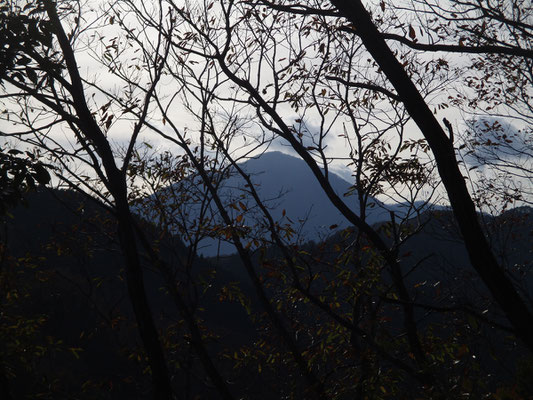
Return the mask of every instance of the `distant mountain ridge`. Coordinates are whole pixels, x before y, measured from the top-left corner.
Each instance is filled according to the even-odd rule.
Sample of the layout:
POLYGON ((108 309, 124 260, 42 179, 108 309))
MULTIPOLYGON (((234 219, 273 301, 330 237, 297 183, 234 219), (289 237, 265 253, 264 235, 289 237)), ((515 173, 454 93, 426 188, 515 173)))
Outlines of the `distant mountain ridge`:
MULTIPOLYGON (((302 242, 311 240, 316 241, 322 240, 334 232, 331 226, 338 229, 349 226, 346 219, 331 202, 306 163, 300 159, 281 152, 268 152, 239 164, 242 169, 248 174, 264 204, 270 209, 274 220, 290 223, 302 242)), ((387 205, 372 197, 368 202, 366 210, 366 222, 371 225, 388 220, 392 210, 398 215, 404 214, 407 208, 405 204, 387 205)), ((351 184, 329 170, 328 179, 333 189, 356 215, 361 213, 357 196, 350 193, 351 184)), ((249 197, 246 181, 234 170, 223 183, 219 193, 228 204, 230 199, 236 199, 243 195, 249 197)), ((206 237, 200 242, 198 253, 207 257, 235 253, 235 247, 230 242, 206 237)), ((200 213, 198 207, 192 205, 188 210, 192 218, 200 213)), ((223 224, 221 219, 214 211, 214 218, 223 224)), ((158 197, 169 198, 164 195, 158 197)), ((250 204, 255 203, 251 199, 250 204)))
MULTIPOLYGON (((256 158, 252 158, 239 165, 249 175, 259 195, 270 209, 275 220, 293 221, 293 226, 304 240, 318 240, 331 233, 330 226, 347 227, 346 220, 330 201, 313 174, 305 162, 295 157, 279 152, 267 152, 256 158)), ((329 181, 335 192, 340 196, 355 213, 359 214, 359 203, 357 197, 352 195, 344 195, 349 191, 351 184, 334 173, 329 172, 329 181)), ((371 224, 385 220, 389 214, 381 208, 382 204, 373 198, 374 207, 368 209, 367 222, 371 224)), ((242 191, 246 190, 246 183, 240 175, 232 174, 224 184, 223 192, 242 191)), ((216 255, 218 250, 218 244, 211 239, 207 239, 202 243, 201 254, 208 256, 216 255)), ((220 255, 234 253, 234 246, 229 243, 220 243, 220 255)))

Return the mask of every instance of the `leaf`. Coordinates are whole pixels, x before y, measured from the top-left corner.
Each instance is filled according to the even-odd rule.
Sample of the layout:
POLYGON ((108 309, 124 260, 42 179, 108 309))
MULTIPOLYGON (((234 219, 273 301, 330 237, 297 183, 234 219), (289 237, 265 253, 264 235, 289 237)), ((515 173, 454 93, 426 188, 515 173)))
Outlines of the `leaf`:
POLYGON ((26 71, 27 75, 31 81, 32 82, 35 84, 37 83, 37 79, 38 79, 37 75, 34 69, 30 68, 26 68, 26 71))
POLYGON ((76 359, 78 359, 80 358, 78 353, 82 351, 83 351, 83 349, 78 347, 70 347, 69 349, 71 353, 75 356, 76 359))
POLYGON ((409 27, 409 37, 414 40, 416 37, 416 33, 414 29, 410 24, 409 27))
POLYGON ((17 62, 21 65, 26 65, 31 62, 31 59, 23 55, 22 55, 17 62))
POLYGON ((35 172, 34 176, 37 181, 41 184, 47 184, 49 183, 51 178, 50 175, 46 169, 40 164, 36 164, 34 167, 35 172))
POLYGON ((457 357, 461 357, 469 353, 469 349, 467 345, 465 344, 464 344, 458 348, 457 357))
POLYGON ((112 123, 112 122, 114 115, 112 114, 110 115, 109 115, 105 123, 106 130, 107 129, 109 129, 112 123))
POLYGON ((386 2, 382 1, 381 0, 380 5, 382 12, 386 11, 385 10, 385 3, 386 2))

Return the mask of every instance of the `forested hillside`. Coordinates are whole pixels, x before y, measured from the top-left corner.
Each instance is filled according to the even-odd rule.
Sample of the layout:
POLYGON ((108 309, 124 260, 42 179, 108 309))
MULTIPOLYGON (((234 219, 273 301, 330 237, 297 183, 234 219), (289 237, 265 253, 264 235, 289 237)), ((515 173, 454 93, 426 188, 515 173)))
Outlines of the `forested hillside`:
MULTIPOLYGON (((146 398, 145 388, 148 377, 143 353, 124 285, 124 272, 115 235, 116 226, 111 215, 83 196, 71 191, 41 191, 28 195, 26 203, 14 209, 3 220, 2 284, 4 300, 2 304, 2 337, 5 375, 14 398, 38 396, 45 398, 146 398)), ((450 211, 427 211, 418 218, 409 220, 407 226, 418 232, 405 245, 401 258, 406 270, 405 281, 413 290, 414 301, 420 306, 415 316, 421 329, 438 329, 434 350, 435 362, 446 366, 450 379, 460 370, 482 368, 464 379, 490 390, 514 387, 524 394, 531 389, 521 375, 529 373, 530 361, 505 334, 507 323, 470 266, 450 211)), ((192 286, 203 292, 190 304, 201 318, 211 355, 221 368, 226 365, 232 369, 232 391, 251 398, 278 399, 288 382, 277 368, 273 353, 260 350, 273 345, 268 324, 259 312, 260 304, 238 255, 199 259, 194 263, 192 286), (256 385, 269 385, 270 391, 259 390, 256 385)), ((161 276, 146 263, 145 267, 146 287, 158 326, 174 364, 176 386, 192 396, 217 397, 205 383, 208 378, 187 351, 174 343, 183 333, 183 324, 161 276)), ((485 217, 487 233, 511 274, 519 282, 525 297, 530 298, 533 285, 531 270, 533 244, 531 208, 511 209, 497 218, 485 217)), ((284 315, 298 321, 301 343, 323 336, 326 344, 332 338, 327 319, 317 319, 309 305, 294 299, 286 304, 285 292, 292 290, 285 275, 273 268, 282 256, 274 247, 254 254, 254 267, 284 315)), ((351 296, 349 291, 334 288, 341 271, 338 247, 347 248, 357 235, 352 227, 331 235, 326 242, 301 243, 295 250, 311 274, 319 275, 321 279, 313 284, 313 291, 333 297, 325 301, 332 302, 351 296)), ((188 256, 180 241, 152 228, 148 228, 166 260, 188 256)), ((380 324, 391 334, 401 330, 394 299, 386 295, 380 299, 393 303, 378 311, 380 324)), ((376 228, 385 239, 390 235, 391 225, 383 223, 376 228)))

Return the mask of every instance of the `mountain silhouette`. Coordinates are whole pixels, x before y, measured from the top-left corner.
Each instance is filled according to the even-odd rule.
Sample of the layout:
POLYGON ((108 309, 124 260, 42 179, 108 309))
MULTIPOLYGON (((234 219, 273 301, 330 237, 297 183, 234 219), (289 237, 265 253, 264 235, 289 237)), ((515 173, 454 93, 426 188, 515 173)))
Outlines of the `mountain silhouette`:
MULTIPOLYGON (((346 219, 331 202, 306 163, 300 159, 281 152, 267 152, 237 165, 248 175, 261 200, 279 225, 285 227, 289 226, 292 230, 290 241, 301 243, 309 241, 322 241, 339 229, 350 226, 346 219)), ((201 211, 199 198, 203 197, 200 187, 204 186, 198 178, 194 178, 188 183, 180 182, 170 187, 163 188, 148 198, 147 204, 153 203, 157 206, 134 207, 135 212, 145 219, 156 222, 162 222, 159 212, 153 210, 161 208, 168 214, 164 219, 181 221, 185 217, 187 226, 192 226, 196 224, 201 211), (192 200, 183 202, 184 193, 192 200)), ((239 222, 252 230, 264 225, 264 217, 253 198, 246 180, 233 167, 218 188, 218 193, 230 217, 236 220, 243 211, 235 204, 244 203, 247 207, 245 219, 239 222)), ((370 225, 389 220, 391 211, 399 218, 406 218, 406 214, 413 211, 413 205, 404 203, 387 204, 369 196, 366 200, 365 221, 370 225)), ((360 203, 352 184, 328 170, 328 180, 334 191, 356 215, 360 215, 360 203)), ((221 234, 216 238, 206 237, 200 241, 197 252, 202 256, 209 257, 232 254, 236 252, 234 245, 221 234)), ((207 220, 212 219, 213 224, 222 227, 226 225, 213 201, 207 211, 207 220)), ((167 228, 173 233, 179 232, 179 228, 171 223, 167 228)), ((426 208, 424 202, 416 202, 414 206, 419 209, 426 208)), ((257 234, 264 237, 266 229, 257 234)))
MULTIPOLYGON (((332 227, 339 228, 348 226, 347 221, 331 202, 306 163, 299 159, 281 152, 267 152, 258 157, 249 159, 239 165, 250 177, 259 196, 270 210, 275 221, 285 224, 290 223, 295 232, 295 240, 307 241, 311 240, 315 241, 322 240, 332 233, 332 227)), ((357 196, 350 193, 351 184, 334 173, 328 172, 328 179, 333 189, 355 213, 359 215, 359 202, 357 196)), ((209 238, 205 238, 200 244, 199 253, 205 256, 225 255, 236 252, 234 246, 230 243, 209 238)), ((224 198, 236 197, 248 191, 248 187, 244 179, 238 173, 234 173, 225 181, 221 193, 224 198)), ((372 224, 388 219, 389 213, 381 202, 372 198, 368 201, 366 222, 372 224)), ((394 206, 396 211, 400 210, 401 206, 394 206)))

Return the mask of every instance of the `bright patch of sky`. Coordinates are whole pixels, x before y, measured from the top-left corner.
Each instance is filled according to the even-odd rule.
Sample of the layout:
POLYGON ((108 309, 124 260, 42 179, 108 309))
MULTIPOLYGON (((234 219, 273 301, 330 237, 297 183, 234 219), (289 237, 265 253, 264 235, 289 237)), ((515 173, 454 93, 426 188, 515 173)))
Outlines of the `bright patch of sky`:
MULTIPOLYGON (((108 7, 105 1, 99 1, 84 9, 80 23, 87 28, 77 41, 77 55, 81 73, 88 82, 86 95, 98 121, 104 126, 109 119, 108 137, 117 150, 117 160, 129 141, 136 121, 123 111, 136 100, 141 107, 150 82, 150 75, 146 73, 147 62, 154 61, 158 37, 157 31, 130 13, 123 3, 117 2, 108 7), (122 106, 117 100, 105 109, 110 96, 122 101, 122 106), (130 29, 129 34, 119 28, 119 22, 130 29)), ((216 66, 207 67, 206 60, 192 54, 185 55, 177 53, 171 53, 171 60, 157 87, 157 93, 163 108, 168 111, 165 118, 154 102, 150 106, 148 120, 152 127, 171 137, 176 137, 173 128, 197 142, 201 122, 193 115, 200 113, 202 105, 195 96, 200 92, 192 87, 198 77, 206 87, 216 88, 219 100, 209 104, 216 127, 224 128, 230 122, 235 123, 237 134, 229 146, 236 156, 250 156, 266 150, 277 150, 295 156, 294 150, 283 140, 262 128, 255 118, 255 109, 244 104, 248 99, 248 95, 236 89, 235 84, 225 81, 216 66), (184 64, 180 64, 179 57, 188 57, 184 64)), ((309 71, 316 71, 321 61, 317 33, 303 38, 300 29, 289 21, 287 27, 273 33, 265 32, 255 37, 255 45, 249 45, 252 38, 236 34, 228 39, 236 49, 231 66, 239 76, 246 77, 262 92, 267 100, 273 99, 273 81, 279 77, 279 71, 289 66, 299 52, 306 51, 303 61, 309 71), (257 44, 262 40, 267 40, 267 47, 261 52, 257 44)), ((287 125, 302 134, 302 143, 309 148, 321 145, 333 171, 349 182, 353 182, 353 169, 347 166, 353 153, 354 127, 346 115, 336 114, 340 94, 329 90, 335 86, 330 83, 314 88, 322 107, 331 99, 329 116, 322 114, 313 109, 296 111, 285 102, 280 102, 277 109, 287 125)), ((382 97, 368 113, 364 107, 354 106, 358 127, 368 136, 401 120, 402 125, 390 130, 382 139, 393 147, 402 139, 418 140, 423 137, 413 122, 406 122, 404 114, 382 97)), ((463 88, 458 85, 456 71, 452 67, 449 72, 442 71, 419 84, 440 122, 444 116, 451 121, 457 136, 466 129, 463 120, 472 117, 452 108, 438 107, 463 88)), ((353 67, 347 77, 352 80, 387 85, 377 68, 367 56, 359 51, 353 41, 339 41, 346 54, 356 57, 357 67, 353 67)), ((149 143, 154 149, 181 153, 179 147, 147 127, 141 131, 137 144, 149 143)), ((58 145, 77 147, 67 127, 54 132, 52 136, 58 145)), ((217 2, 210 12, 209 17, 198 21, 214 29, 223 27, 217 2)), ((133 2, 144 14, 159 18, 157 4, 148 2, 133 2)), ((173 28, 174 40, 186 37, 195 27, 184 24, 173 28)), ((443 54, 425 54, 418 59, 421 65, 435 63, 443 54)), ((458 66, 467 65, 467 57, 447 56, 447 60, 458 66)), ((216 43, 223 44, 225 39, 222 28, 219 36, 212 36, 216 43)), ((1 131, 9 131, 14 128, 5 121, 0 121, 1 131)), ((281 89, 298 94, 298 88, 288 84, 281 89)), ((408 35, 408 25, 397 29, 399 34, 408 35)), ((399 20, 407 15, 406 11, 398 11, 396 16, 399 20)), ((473 160, 470 154, 464 159, 471 168, 473 160)), ((501 129, 512 131, 514 126, 512 122, 501 129)), ((405 60, 409 60, 413 52, 404 51, 405 60)), ((204 3, 198 2, 185 3, 201 7, 204 3)), ((163 15, 164 24, 168 29, 168 19, 163 15)), ((517 154, 506 154, 507 158, 516 158, 517 154)), ((383 14, 390 17, 390 9, 386 9, 383 14)), ((190 48, 202 51, 199 44, 190 48)), ((377 5, 373 5, 377 14, 381 12, 377 5)), ((272 23, 269 16, 262 23, 272 23)), ((486 162, 495 160, 485 155, 486 162)), ((524 139, 524 143, 531 147, 531 142, 524 139)), ((391 44, 393 48, 400 49, 399 45, 391 44)), ((255 32, 243 31, 249 36, 255 32)), ((403 2, 407 7, 412 2, 403 2)), ((306 90, 302 85, 300 92, 306 90)))

